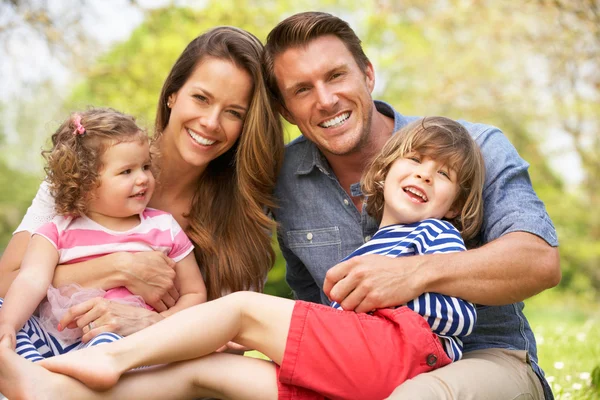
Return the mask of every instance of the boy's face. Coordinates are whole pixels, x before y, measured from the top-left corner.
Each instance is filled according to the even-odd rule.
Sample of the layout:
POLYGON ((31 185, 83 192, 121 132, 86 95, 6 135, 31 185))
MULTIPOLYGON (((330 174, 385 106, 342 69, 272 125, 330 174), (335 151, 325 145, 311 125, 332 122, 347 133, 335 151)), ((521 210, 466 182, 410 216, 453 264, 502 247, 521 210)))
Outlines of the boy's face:
POLYGON ((119 143, 108 147, 101 157, 103 165, 99 175, 100 186, 91 194, 87 214, 91 219, 102 224, 110 223, 112 219, 119 219, 136 216, 145 209, 154 191, 155 182, 151 169, 151 161, 148 141, 141 142, 137 140, 119 143))
POLYGON ((406 224, 421 221, 428 218, 445 219, 454 218, 460 211, 452 208, 459 191, 456 172, 444 164, 428 156, 424 156, 416 152, 412 152, 396 160, 391 166, 384 183, 384 196, 385 202, 381 227, 396 224, 406 224))
POLYGON ((325 154, 344 155, 358 151, 367 140, 371 127, 371 119, 374 105, 371 96, 374 85, 374 72, 370 63, 365 72, 361 70, 351 53, 340 39, 332 35, 326 35, 310 41, 307 45, 289 48, 274 59, 274 72, 286 109, 282 112, 286 119, 297 126, 305 137, 314 142, 325 154))

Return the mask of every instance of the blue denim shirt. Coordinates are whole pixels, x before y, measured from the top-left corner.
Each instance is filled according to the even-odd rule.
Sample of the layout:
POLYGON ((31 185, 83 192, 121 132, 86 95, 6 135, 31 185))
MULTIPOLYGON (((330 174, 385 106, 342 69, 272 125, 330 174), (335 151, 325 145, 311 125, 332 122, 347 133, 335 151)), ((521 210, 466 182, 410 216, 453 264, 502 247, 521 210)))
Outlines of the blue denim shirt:
MULTIPOLYGON (((341 186, 325 158, 313 143, 301 136, 287 146, 283 165, 275 191, 280 207, 273 213, 279 224, 278 237, 281 250, 286 262, 286 278, 297 299, 330 304, 322 289, 326 271, 371 238, 378 228, 377 222, 364 211, 359 212, 353 204, 352 200, 341 186)), ((488 125, 458 121, 464 125, 481 148, 486 165, 486 178, 483 192, 484 202, 484 220, 479 239, 481 243, 487 243, 509 232, 522 231, 534 234, 542 238, 551 246, 558 246, 555 229, 542 203, 533 190, 527 170, 529 165, 518 154, 516 150, 499 129, 488 125)), ((465 352, 487 348, 527 350, 531 364, 543 383, 547 399, 554 398, 538 364, 535 338, 523 311, 523 302, 502 306, 478 306, 478 319, 474 333, 464 338, 465 352)), ((387 104, 376 100, 377 111, 394 119, 394 132, 419 117, 404 117, 387 104)), ((352 196, 361 195, 359 182, 351 186, 352 196)))

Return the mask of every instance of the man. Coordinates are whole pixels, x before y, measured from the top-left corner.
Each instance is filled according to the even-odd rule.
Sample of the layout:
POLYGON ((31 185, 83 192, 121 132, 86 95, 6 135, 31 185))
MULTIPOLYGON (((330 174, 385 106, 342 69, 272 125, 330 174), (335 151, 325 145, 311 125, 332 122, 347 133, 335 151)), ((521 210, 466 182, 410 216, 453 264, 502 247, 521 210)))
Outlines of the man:
POLYGON ((466 252, 395 258, 373 255, 353 258, 343 263, 339 261, 370 238, 377 228, 375 221, 365 213, 359 182, 363 171, 371 158, 397 130, 417 117, 404 117, 389 105, 372 99, 375 77, 373 67, 361 48, 360 41, 346 22, 326 13, 308 12, 294 15, 279 23, 268 36, 265 52, 265 67, 270 90, 279 103, 284 117, 299 128, 303 136, 289 144, 276 190, 280 205, 274 214, 280 225, 278 239, 287 264, 286 278, 298 299, 328 304, 330 299, 340 303, 344 309, 359 312, 403 304, 425 292, 439 292, 479 304, 476 331, 465 339, 465 355, 463 359, 446 367, 416 377, 397 388, 389 398, 401 399, 475 399, 552 398, 552 393, 537 363, 535 338, 522 311, 522 300, 558 284, 561 277, 555 230, 542 203, 533 191, 527 171, 528 166, 498 128, 461 121, 480 146, 485 159, 487 171, 484 192, 484 223, 480 237, 481 246, 466 252))

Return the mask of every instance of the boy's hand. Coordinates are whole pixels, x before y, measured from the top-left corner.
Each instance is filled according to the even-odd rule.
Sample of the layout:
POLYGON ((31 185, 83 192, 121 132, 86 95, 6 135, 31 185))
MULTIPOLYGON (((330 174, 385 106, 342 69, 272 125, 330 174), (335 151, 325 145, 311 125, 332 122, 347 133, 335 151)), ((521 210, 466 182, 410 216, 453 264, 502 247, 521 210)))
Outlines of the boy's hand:
POLYGON ((16 332, 12 328, 4 326, 0 326, 0 346, 3 346, 10 349, 14 351, 16 346, 16 332))

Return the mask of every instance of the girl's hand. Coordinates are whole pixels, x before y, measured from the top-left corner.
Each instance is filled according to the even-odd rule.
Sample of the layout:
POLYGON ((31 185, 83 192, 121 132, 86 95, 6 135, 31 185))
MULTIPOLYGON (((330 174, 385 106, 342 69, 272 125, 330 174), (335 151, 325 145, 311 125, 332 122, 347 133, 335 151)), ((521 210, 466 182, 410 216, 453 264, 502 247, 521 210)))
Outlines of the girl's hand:
POLYGON ((160 312, 165 311, 174 305, 179 298, 179 294, 175 286, 175 262, 160 251, 150 251, 152 252, 122 253, 121 262, 117 264, 117 268, 125 275, 125 282, 123 285, 131 292, 142 297, 146 303, 153 307, 156 311, 160 312))
POLYGON ((59 323, 59 330, 78 327, 82 329, 84 334, 81 342, 86 343, 99 334, 103 332, 110 332, 118 334, 122 336, 127 336, 151 325, 163 319, 158 313, 149 310, 145 308, 122 304, 98 297, 84 302, 70 308, 59 323))
POLYGON ((4 325, 0 327, 0 346, 8 348, 14 351, 16 347, 16 333, 14 329, 10 327, 4 325))

